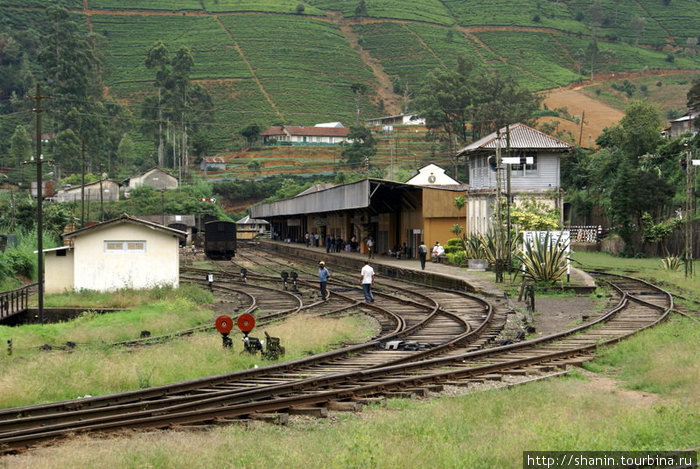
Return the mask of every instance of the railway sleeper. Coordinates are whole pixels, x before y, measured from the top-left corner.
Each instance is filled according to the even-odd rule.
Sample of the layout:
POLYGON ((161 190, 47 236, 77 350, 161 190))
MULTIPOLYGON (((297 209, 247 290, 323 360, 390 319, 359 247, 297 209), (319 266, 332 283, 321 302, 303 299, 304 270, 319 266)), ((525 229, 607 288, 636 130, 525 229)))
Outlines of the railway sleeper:
POLYGON ((290 415, 298 415, 309 416, 317 418, 328 418, 328 409, 325 407, 298 407, 294 406, 290 407, 288 411, 290 415))

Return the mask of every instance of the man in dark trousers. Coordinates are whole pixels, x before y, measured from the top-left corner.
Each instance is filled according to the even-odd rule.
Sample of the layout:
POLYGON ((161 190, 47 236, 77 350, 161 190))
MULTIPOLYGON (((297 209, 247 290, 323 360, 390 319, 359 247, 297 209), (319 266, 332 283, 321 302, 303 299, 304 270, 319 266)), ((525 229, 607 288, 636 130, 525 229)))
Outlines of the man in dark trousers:
POLYGON ((366 302, 370 303, 374 301, 374 298, 371 290, 375 273, 373 269, 369 264, 369 260, 366 260, 364 266, 361 271, 362 287, 366 302))
POLYGON ((328 279, 330 278, 330 273, 325 266, 325 262, 321 261, 319 264, 319 271, 318 271, 320 286, 320 293, 322 300, 326 301, 328 297, 327 286, 328 279))
POLYGON ((425 244, 422 240, 418 248, 418 253, 422 270, 426 269, 425 268, 426 258, 428 250, 427 246, 425 244))

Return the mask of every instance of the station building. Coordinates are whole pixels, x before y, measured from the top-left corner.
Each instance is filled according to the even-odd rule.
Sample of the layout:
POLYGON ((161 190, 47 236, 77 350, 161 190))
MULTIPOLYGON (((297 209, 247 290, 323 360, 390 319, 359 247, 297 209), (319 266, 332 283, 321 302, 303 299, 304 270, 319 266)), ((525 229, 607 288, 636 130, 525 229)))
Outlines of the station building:
MULTIPOLYGON (((370 235, 375 241, 375 252, 380 255, 405 243, 412 257, 416 257, 417 248, 422 240, 431 245, 438 241, 443 244, 455 235, 450 231, 455 224, 466 224, 464 213, 454 206, 454 198, 465 195, 467 186, 451 179, 440 184, 437 179, 428 177, 433 182, 426 185, 409 184, 370 178, 349 184, 315 186, 292 198, 250 207, 250 217, 268 220, 273 239, 304 242, 306 233, 318 233, 320 245, 324 245, 326 236, 339 237, 345 241, 355 238, 362 253, 367 251, 365 241, 370 235)), ((429 171, 438 172, 432 164, 418 171, 429 171)))
POLYGON ((185 232, 125 215, 118 218, 85 227, 63 235, 67 245, 57 248, 45 250, 46 293, 59 293, 65 291, 93 290, 98 291, 113 291, 126 288, 135 289, 146 289, 158 286, 168 286, 177 287, 179 283, 179 240, 186 236, 185 232))

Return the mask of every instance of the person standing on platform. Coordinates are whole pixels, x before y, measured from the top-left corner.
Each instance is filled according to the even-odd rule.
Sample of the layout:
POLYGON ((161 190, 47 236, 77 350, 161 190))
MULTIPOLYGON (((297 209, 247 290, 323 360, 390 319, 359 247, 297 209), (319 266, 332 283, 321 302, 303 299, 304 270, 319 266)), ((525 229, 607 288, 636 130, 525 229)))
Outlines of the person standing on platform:
POLYGON ((371 290, 375 273, 373 269, 369 264, 369 260, 366 260, 364 266, 361 271, 362 287, 366 302, 370 303, 374 301, 373 295, 371 290))
POLYGON ((325 261, 321 261, 319 264, 319 271, 318 271, 320 287, 320 294, 323 301, 328 300, 327 283, 331 275, 327 268, 325 266, 325 261))
POLYGON ((419 246, 418 248, 418 252, 421 268, 423 270, 425 270, 426 257, 428 252, 428 249, 424 242, 425 241, 421 241, 419 246))
POLYGON ((327 235, 325 239, 326 251, 328 253, 332 252, 332 237, 329 235, 327 235))
POLYGON ((368 259, 372 259, 373 255, 373 252, 374 242, 371 236, 367 238, 366 244, 368 248, 368 259))

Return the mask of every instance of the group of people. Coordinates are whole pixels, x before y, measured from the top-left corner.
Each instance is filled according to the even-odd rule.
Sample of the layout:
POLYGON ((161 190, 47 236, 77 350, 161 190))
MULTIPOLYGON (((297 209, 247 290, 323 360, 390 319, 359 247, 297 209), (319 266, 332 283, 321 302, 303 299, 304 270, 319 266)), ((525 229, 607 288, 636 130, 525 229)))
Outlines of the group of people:
MULTIPOLYGON (((366 302, 369 303, 374 302, 374 297, 371 289, 374 281, 375 272, 369 264, 369 260, 367 260, 361 271, 361 283, 366 302)), ((325 302, 329 296, 327 288, 327 283, 331 276, 330 272, 326 266, 324 261, 319 262, 318 272, 320 287, 320 296, 325 302)))

